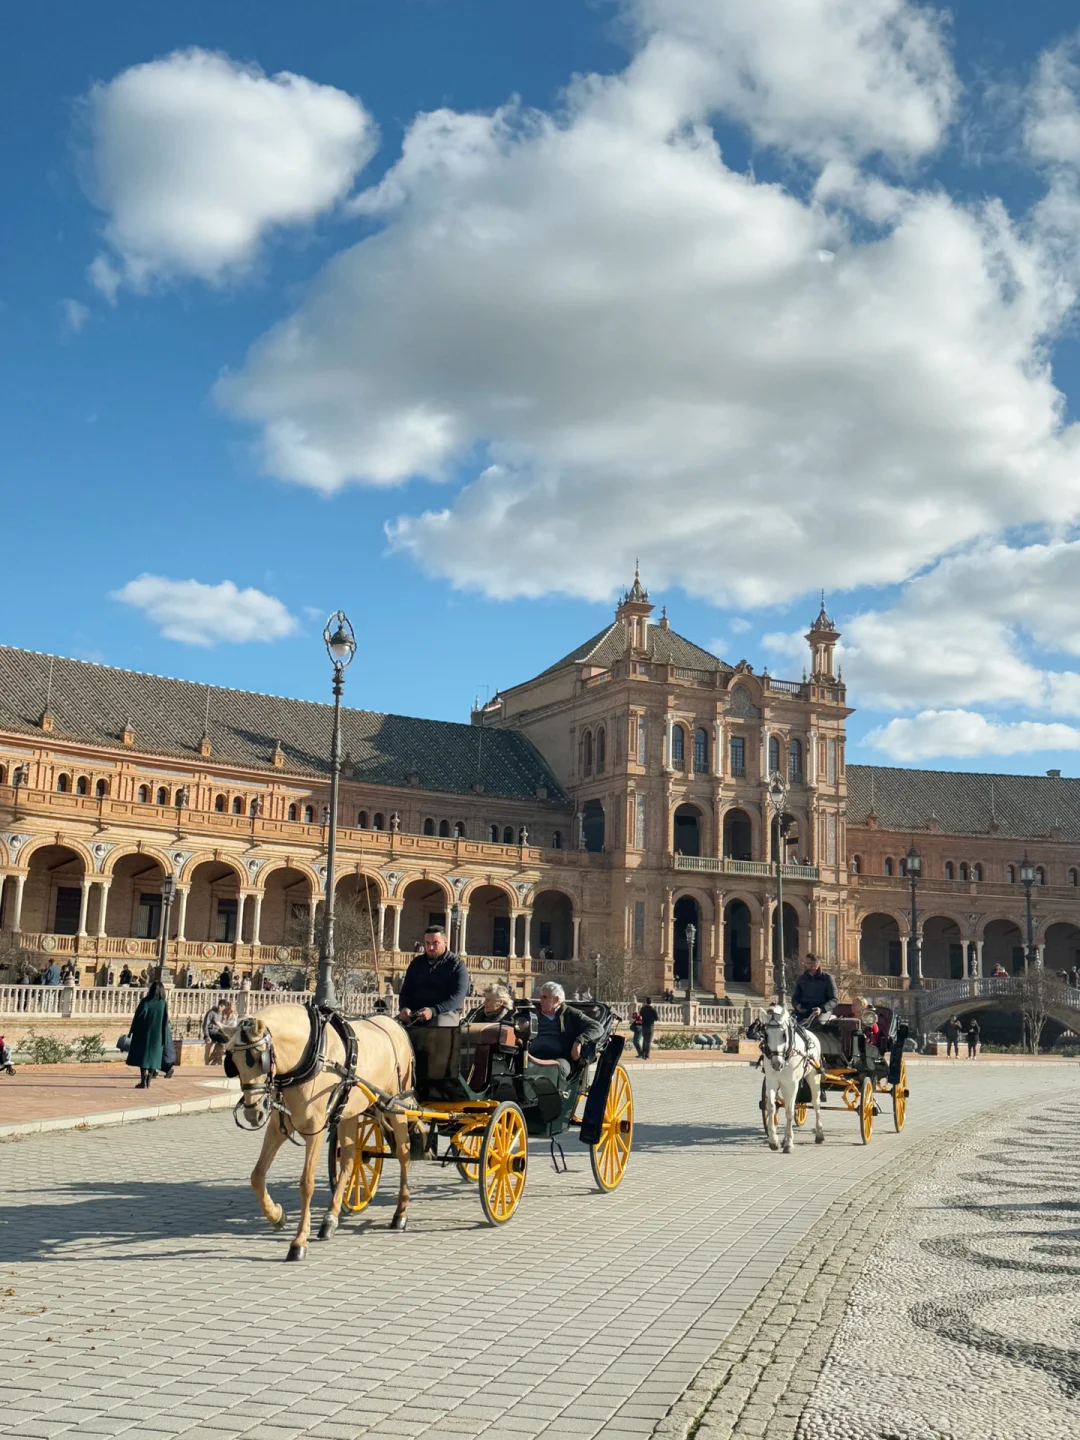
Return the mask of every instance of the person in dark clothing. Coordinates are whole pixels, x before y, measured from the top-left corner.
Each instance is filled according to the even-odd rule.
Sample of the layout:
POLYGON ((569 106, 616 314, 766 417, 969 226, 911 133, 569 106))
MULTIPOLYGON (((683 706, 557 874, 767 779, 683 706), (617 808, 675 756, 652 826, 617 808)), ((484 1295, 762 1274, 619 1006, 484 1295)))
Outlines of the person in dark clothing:
POLYGON ((642 1058, 646 1060, 650 1057, 654 1028, 658 1018, 658 1013, 651 1003, 651 998, 647 997, 644 1003, 640 1008, 641 1024, 641 1044, 642 1058))
POLYGON ((822 1059, 826 1063, 843 1062, 845 1058, 835 1028, 828 1023, 838 1002, 836 988, 832 976, 822 970, 815 955, 809 952, 804 961, 804 968, 795 985, 792 994, 792 1010, 800 1026, 817 1037, 821 1045, 822 1059))
POLYGON ((975 1058, 981 1034, 980 1028, 976 1019, 972 1017, 967 1024, 966 1038, 968 1051, 968 1058, 975 1058))
POLYGON ((953 1055, 959 1059, 959 1038, 962 1028, 958 1016, 952 1015, 946 1023, 943 1028, 947 1044, 947 1057, 953 1055))
POLYGON ((125 1058, 125 1064, 139 1067, 141 1079, 136 1088, 149 1088, 151 1079, 159 1070, 172 1068, 167 1064, 166 1055, 171 1043, 168 1009, 163 985, 159 980, 150 984, 133 1017, 129 1031, 131 1043, 125 1058))
POLYGON ((603 1034, 603 1024, 583 1012, 565 1003, 565 991, 561 985, 553 981, 542 986, 539 992, 540 1014, 538 1018, 538 1031, 529 1044, 529 1058, 543 1064, 557 1063, 562 1077, 569 1076, 572 1065, 580 1061, 583 1043, 601 1038, 603 1034))
POLYGON ((423 952, 410 963, 401 987, 397 1020, 441 1027, 456 1027, 460 1022, 462 1010, 469 992, 470 981, 467 969, 460 957, 449 950, 446 934, 441 926, 429 926, 424 935, 423 952))

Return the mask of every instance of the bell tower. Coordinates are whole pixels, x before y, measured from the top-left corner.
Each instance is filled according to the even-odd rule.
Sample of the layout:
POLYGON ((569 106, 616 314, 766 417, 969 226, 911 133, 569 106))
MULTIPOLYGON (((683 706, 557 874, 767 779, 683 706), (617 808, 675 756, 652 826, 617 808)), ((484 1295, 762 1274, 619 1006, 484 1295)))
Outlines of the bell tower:
POLYGON ((638 563, 636 563, 633 586, 624 593, 615 613, 616 619, 622 623, 627 635, 627 648, 632 653, 647 654, 649 618, 655 607, 649 602, 649 593, 641 586, 638 563))
POLYGON ((822 592, 821 608, 818 616, 812 624, 806 638, 811 650, 811 669, 812 679, 834 681, 834 657, 835 647, 840 635, 826 611, 824 592, 822 592))

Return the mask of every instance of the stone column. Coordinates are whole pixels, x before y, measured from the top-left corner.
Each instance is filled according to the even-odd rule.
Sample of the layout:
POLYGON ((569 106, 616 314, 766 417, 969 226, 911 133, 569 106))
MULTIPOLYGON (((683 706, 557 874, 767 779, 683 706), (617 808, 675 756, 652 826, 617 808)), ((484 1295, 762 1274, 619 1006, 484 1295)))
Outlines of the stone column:
POLYGON ((1035 957, 1035 964, 1037 969, 1042 969, 1044 965, 1044 958, 1045 946, 1041 944, 1034 945, 1035 957))
POLYGON ((15 876, 15 897, 13 906, 11 928, 13 933, 21 932, 21 914, 24 889, 27 876, 24 872, 15 876))
POLYGON ((374 948, 377 953, 382 951, 385 933, 385 920, 386 906, 384 901, 380 900, 377 907, 377 931, 373 939, 374 948))
POLYGON ((665 898, 662 908, 662 936, 661 957, 665 966, 665 972, 673 963, 673 890, 669 887, 665 893, 665 898))
POLYGON ((460 930, 458 954, 460 958, 464 959, 468 956, 467 941, 467 934, 469 907, 468 903, 460 902, 460 930))
POLYGON ((315 941, 315 933, 316 911, 317 903, 313 898, 309 903, 308 932, 307 942, 308 948, 313 948, 315 941))
POLYGON ((111 880, 103 880, 99 882, 99 907, 97 929, 97 938, 105 938, 107 933, 106 925, 108 900, 110 891, 111 880))
POLYGON ((176 942, 183 942, 185 938, 186 909, 189 892, 189 887, 178 887, 176 905, 176 942))
POLYGON ((252 934, 252 946, 258 946, 261 942, 261 911, 263 899, 263 892, 259 891, 254 894, 254 908, 252 934))
POLYGON ((531 938, 530 934, 532 914, 531 909, 526 909, 521 911, 523 918, 523 949, 522 954, 524 959, 531 960, 531 938))
POLYGON ((88 878, 84 878, 81 882, 80 906, 77 933, 77 937, 85 937, 87 933, 87 920, 90 889, 94 882, 88 878))
POLYGON ((673 742, 673 718, 669 712, 665 718, 664 768, 669 769, 673 769, 673 758, 672 754, 673 742))
POLYGON ((400 949, 400 928, 402 912, 403 908, 401 904, 392 905, 392 925, 391 946, 392 952, 398 952, 400 949))
POLYGON ((510 947, 509 958, 515 959, 520 957, 518 942, 518 920, 522 912, 516 909, 512 909, 510 913, 510 947))
POLYGON ((580 959, 580 931, 581 921, 579 917, 574 916, 573 921, 572 960, 576 962, 580 959))
POLYGON ((713 760, 712 773, 717 777, 722 777, 724 772, 724 729, 721 723, 715 722, 712 727, 713 745, 713 760))
POLYGON ((243 944, 243 933, 247 895, 242 891, 238 894, 237 917, 235 939, 235 945, 239 945, 243 944))
POLYGON ((900 941, 901 949, 901 978, 905 979, 909 979, 909 962, 910 940, 910 932, 901 935, 900 941))

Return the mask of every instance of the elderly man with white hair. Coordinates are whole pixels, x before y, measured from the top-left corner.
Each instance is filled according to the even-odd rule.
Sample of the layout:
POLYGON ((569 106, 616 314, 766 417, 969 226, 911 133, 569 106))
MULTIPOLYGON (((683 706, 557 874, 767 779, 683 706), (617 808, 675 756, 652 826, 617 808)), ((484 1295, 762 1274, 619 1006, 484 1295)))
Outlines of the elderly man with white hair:
POLYGON ((543 984, 539 992, 540 1014, 538 1018, 538 1031, 529 1044, 529 1058, 543 1065, 557 1064, 562 1076, 569 1075, 571 1066, 580 1060, 582 1044, 587 1041, 601 1039, 604 1030, 600 1023, 576 1008, 566 1004, 565 991, 561 985, 554 981, 543 984))

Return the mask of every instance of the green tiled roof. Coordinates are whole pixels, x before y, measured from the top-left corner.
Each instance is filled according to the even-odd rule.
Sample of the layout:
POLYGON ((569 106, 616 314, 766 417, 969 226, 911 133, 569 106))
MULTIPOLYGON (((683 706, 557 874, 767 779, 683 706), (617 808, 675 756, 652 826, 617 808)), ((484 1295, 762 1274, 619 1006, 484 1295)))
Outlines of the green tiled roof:
MULTIPOLYGON (((0 646, 0 729, 42 735, 39 723, 48 691, 54 722, 53 737, 124 750, 121 737, 127 723, 133 727, 136 750, 189 758, 198 755, 209 700, 210 760, 272 770, 276 743, 282 746, 285 771, 323 777, 328 773, 333 706, 177 680, 0 646)), ((422 790, 468 795, 479 782, 487 796, 518 800, 535 799, 537 787, 546 787, 549 800, 565 801, 560 786, 538 751, 519 732, 342 708, 342 743, 353 765, 353 782, 402 787, 414 773, 422 790)))
MULTIPOLYGON (((658 624, 650 624, 647 631, 648 660, 688 668, 715 671, 729 671, 733 668, 726 664, 716 656, 673 631, 658 624)), ((621 622, 615 621, 541 673, 545 676, 571 665, 585 662, 605 668, 609 667, 625 655, 625 631, 621 622)))
POLYGON ((1080 841, 1080 779, 1036 776, 938 771, 847 765, 848 825, 864 825, 872 809, 882 829, 921 832, 933 818, 946 834, 997 834, 1018 839, 1045 836, 1056 829, 1066 841, 1080 841))

